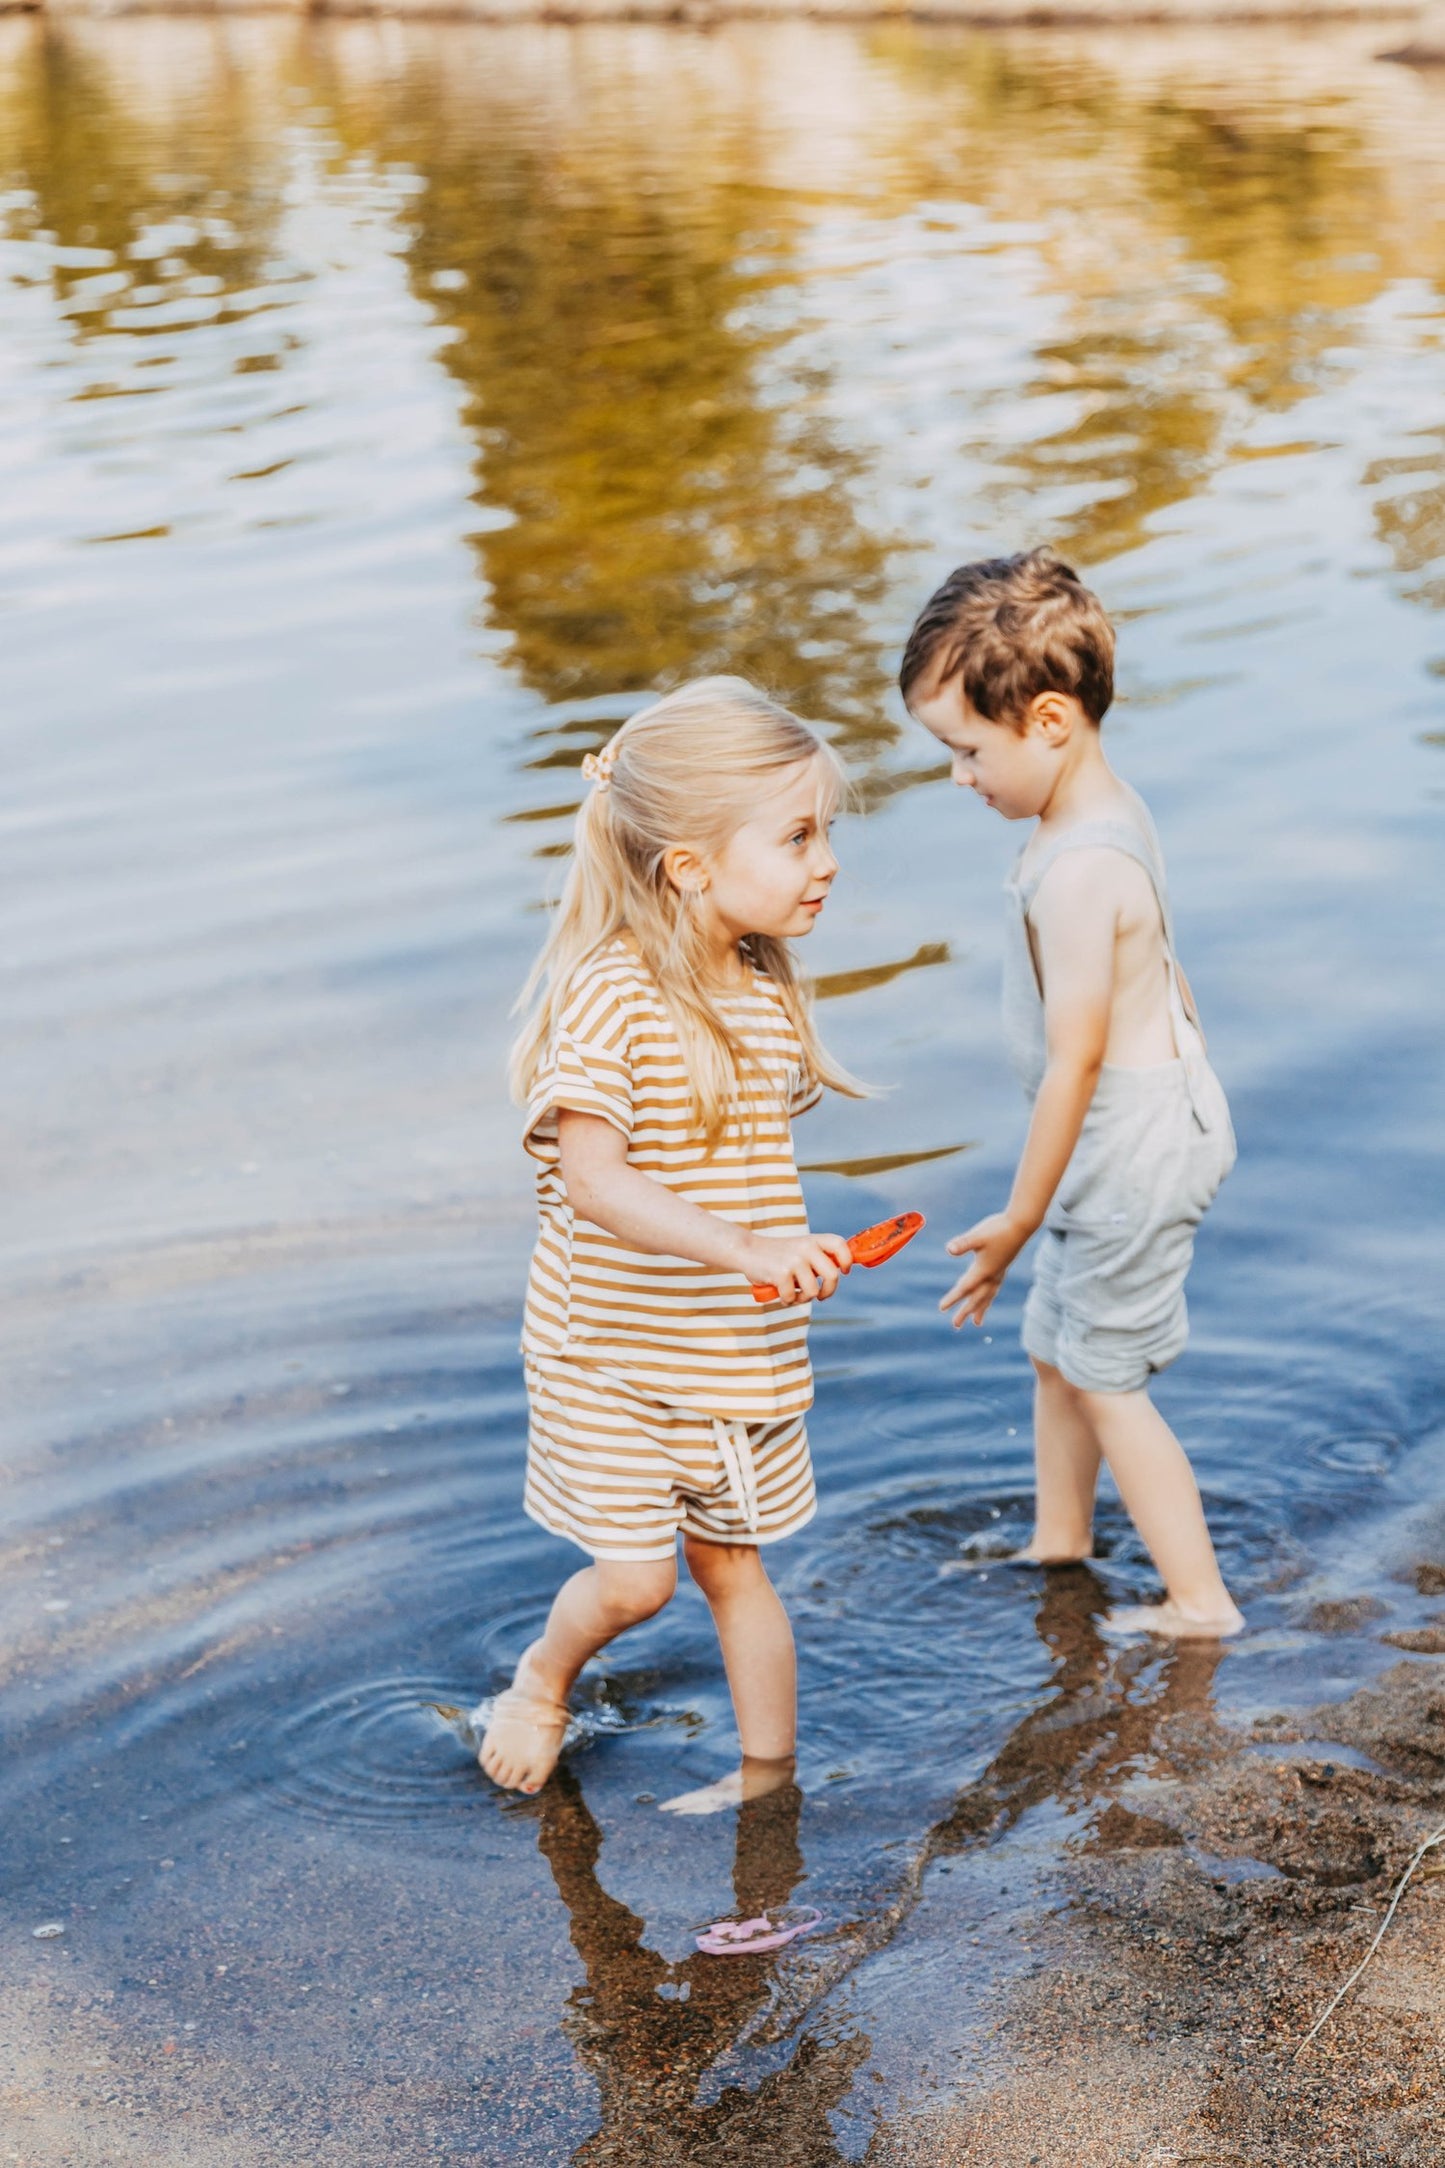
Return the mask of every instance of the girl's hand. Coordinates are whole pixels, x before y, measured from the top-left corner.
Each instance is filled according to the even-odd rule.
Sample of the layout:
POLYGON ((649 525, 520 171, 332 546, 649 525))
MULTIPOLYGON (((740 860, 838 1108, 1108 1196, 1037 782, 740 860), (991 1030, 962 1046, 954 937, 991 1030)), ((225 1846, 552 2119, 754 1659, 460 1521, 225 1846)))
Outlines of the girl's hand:
POLYGON ((840 1275, 851 1270, 853 1262, 846 1239, 832 1234, 809 1234, 799 1237, 754 1237, 749 1244, 743 1268, 752 1284, 776 1286, 780 1303, 788 1304, 827 1299, 835 1292, 840 1275))
POLYGON ((997 1213, 984 1219, 946 1245, 949 1255, 974 1254, 974 1262, 939 1302, 940 1311, 952 1311, 955 1330, 969 1320, 980 1326, 1000 1289, 1007 1271, 1033 1230, 1020 1225, 1006 1213, 997 1213))

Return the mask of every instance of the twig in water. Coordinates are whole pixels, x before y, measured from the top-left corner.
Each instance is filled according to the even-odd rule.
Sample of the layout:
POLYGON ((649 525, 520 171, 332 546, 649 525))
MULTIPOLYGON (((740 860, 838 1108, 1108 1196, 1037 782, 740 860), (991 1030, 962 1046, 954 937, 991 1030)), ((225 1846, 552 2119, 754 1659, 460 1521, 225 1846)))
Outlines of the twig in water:
POLYGON ((1343 1984, 1297 2048, 1291 2060, 1295 2062, 1322 2029, 1339 2005, 1361 1977, 1374 1957, 1389 1927, 1407 1886, 1427 1853, 1445 1841, 1445 1824, 1419 1845, 1396 1887, 1385 1915, 1364 1958, 1343 1984))

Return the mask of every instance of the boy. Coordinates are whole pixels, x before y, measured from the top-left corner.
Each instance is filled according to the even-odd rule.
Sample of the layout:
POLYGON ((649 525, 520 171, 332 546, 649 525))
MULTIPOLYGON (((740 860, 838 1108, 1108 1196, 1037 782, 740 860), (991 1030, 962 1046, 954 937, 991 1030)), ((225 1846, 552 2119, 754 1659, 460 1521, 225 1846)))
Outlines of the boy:
POLYGON ((1010 820, 1037 819, 1009 881, 1004 1016, 1012 1056, 1034 1110, 1008 1204, 947 1245, 974 1260, 940 1303, 956 1325, 982 1322, 1019 1250, 1044 1229, 1021 1333, 1035 1370, 1036 1521, 1024 1559, 1050 1565, 1089 1557, 1099 1462, 1105 1461, 1166 1585, 1164 1602, 1112 1613, 1114 1629, 1213 1639, 1238 1632, 1244 1621, 1222 1582, 1189 1459, 1147 1396, 1149 1376, 1175 1359, 1188 1339, 1184 1289, 1196 1226, 1236 1156, 1226 1099, 1206 1060, 1192 996, 1176 961, 1162 858, 1145 804, 1108 766, 1099 729, 1113 696, 1114 632, 1100 603, 1065 563, 1042 550, 960 566, 921 612, 907 644, 899 679, 909 710, 953 755, 953 779, 1010 820))

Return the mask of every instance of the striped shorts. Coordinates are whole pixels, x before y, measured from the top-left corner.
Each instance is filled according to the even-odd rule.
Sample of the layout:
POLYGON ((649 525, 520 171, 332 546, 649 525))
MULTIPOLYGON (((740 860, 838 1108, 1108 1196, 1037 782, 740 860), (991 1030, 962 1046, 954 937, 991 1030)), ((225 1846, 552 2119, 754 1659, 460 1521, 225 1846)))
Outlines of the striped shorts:
POLYGON ((803 1412, 759 1425, 729 1422, 643 1399, 615 1377, 563 1361, 525 1359, 530 1415, 524 1508, 531 1519, 600 1560, 646 1563, 672 1559, 679 1531, 722 1544, 764 1544, 794 1533, 814 1516, 816 1499, 803 1412))

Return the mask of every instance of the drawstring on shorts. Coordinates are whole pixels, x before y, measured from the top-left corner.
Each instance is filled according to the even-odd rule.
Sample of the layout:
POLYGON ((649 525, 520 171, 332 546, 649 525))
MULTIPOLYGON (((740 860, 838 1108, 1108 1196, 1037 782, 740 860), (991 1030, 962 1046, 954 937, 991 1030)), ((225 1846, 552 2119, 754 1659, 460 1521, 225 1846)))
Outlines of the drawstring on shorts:
POLYGON ((713 1433, 718 1452, 727 1477, 730 1493, 750 1532, 755 1534, 760 1526, 757 1492, 757 1478, 748 1426, 742 1421, 713 1418, 713 1433))

